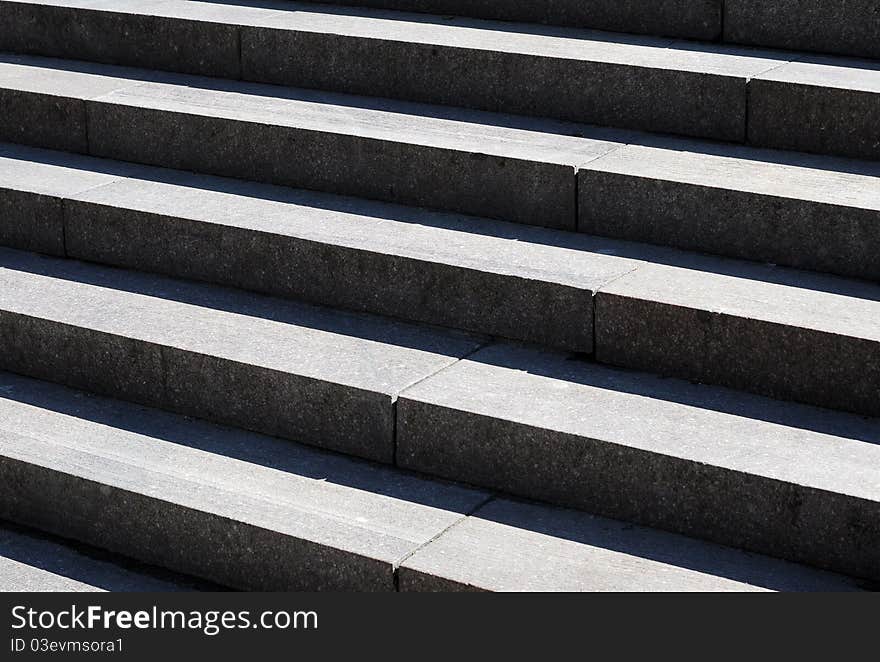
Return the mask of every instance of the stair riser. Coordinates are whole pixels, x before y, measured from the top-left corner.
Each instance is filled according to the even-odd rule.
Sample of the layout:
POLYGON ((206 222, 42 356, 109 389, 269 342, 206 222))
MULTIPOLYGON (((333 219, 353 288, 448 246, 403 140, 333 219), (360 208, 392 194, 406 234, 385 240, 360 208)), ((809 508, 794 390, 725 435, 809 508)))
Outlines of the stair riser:
POLYGON ((736 43, 861 57, 880 58, 880 11, 875 0, 847 0, 846 4, 825 2, 821 0, 724 0, 724 40, 736 43))
POLYGON ((134 558, 144 562, 213 581, 233 588, 258 591, 393 591, 393 569, 390 564, 319 544, 96 482, 8 457, 0 457, 0 517, 134 558))
MULTIPOLYGON (((444 15, 464 16, 483 19, 536 23, 633 33, 676 36, 685 38, 713 40, 721 34, 721 4, 719 0, 666 0, 646 4, 637 0, 546 0, 539 2, 507 0, 347 0, 344 5, 444 15)), ((315 4, 339 4, 335 1, 311 0, 315 4)))
POLYGON ((166 216, 9 189, 0 189, 0 245, 7 247, 219 284, 353 311, 373 313, 585 353, 593 352, 593 297, 591 291, 540 280, 493 273, 449 265, 183 218, 166 216))
POLYGON ((573 229, 575 221, 575 173, 572 167, 488 156, 474 153, 328 133, 140 109, 93 102, 89 107, 90 147, 93 155, 250 180, 414 205, 552 227, 573 229))
POLYGON ((243 73, 246 80, 391 98, 574 121, 607 126, 669 133, 736 142, 745 140, 746 80, 741 78, 649 68, 425 44, 344 37, 337 35, 253 28, 242 30, 243 73))
POLYGON ((0 106, 3 110, 3 117, 0 121, 0 141, 17 143, 40 147, 45 147, 79 153, 88 153, 88 140, 85 103, 79 99, 0 88, 0 106))
POLYGON ((57 197, 7 189, 0 189, 0 245, 21 250, 36 252, 62 257, 65 255, 65 246, 63 222, 63 200, 57 197))
POLYGON ((803 199, 787 198, 601 171, 601 160, 593 168, 579 171, 579 230, 588 234, 649 243, 857 278, 880 280, 880 253, 874 248, 880 244, 880 211, 821 203, 803 199))
POLYGON ((589 353, 593 350, 592 292, 541 280, 533 280, 284 236, 180 218, 172 218, 73 200, 64 202, 67 256, 110 265, 210 282, 340 308, 383 315, 589 353))
POLYGON ((0 6, 0 21, 16 27, 0 39, 0 50, 60 57, 188 73, 452 105, 742 142, 745 138, 746 79, 523 55, 486 50, 351 37, 342 35, 241 26, 130 14, 34 6, 0 6))
POLYGON ((0 50, 113 64, 129 65, 174 72, 202 74, 235 79, 240 77, 239 27, 219 23, 85 9, 4 2, 0 4, 0 24, 4 25, 0 40, 0 50))
POLYGON ((83 101, 30 93, 14 93, 15 102, 4 107, 4 116, 0 120, 0 140, 115 159, 425 207, 554 228, 575 229, 575 172, 574 167, 332 133, 146 109, 95 101, 83 101))
POLYGON ((393 462, 394 404, 390 396, 169 347, 3 311, 0 315, 0 344, 4 350, 0 359, 0 368, 25 375, 176 412, 387 463, 393 462))
POLYGON ((758 552, 874 579, 880 577, 880 566, 875 550, 880 542, 880 512, 875 503, 609 443, 474 414, 410 399, 404 395, 398 402, 398 459, 400 466, 509 493, 652 526, 758 552))
POLYGON ((826 333, 796 326, 777 324, 745 317, 685 308, 600 292, 596 298, 596 357, 599 362, 744 390, 782 400, 788 400, 870 416, 880 416, 880 344, 867 339, 826 333))
POLYGON ((63 57, 205 75, 554 118, 622 128, 684 135, 775 148, 871 159, 880 159, 880 147, 874 122, 880 102, 876 93, 760 80, 762 71, 773 69, 774 60, 767 59, 766 67, 731 75, 622 64, 440 44, 430 44, 302 30, 272 28, 89 10, 0 3, 0 21, 16 27, 0 38, 0 50, 63 57))
POLYGON ((861 91, 802 85, 757 79, 750 82, 749 100, 748 142, 753 145, 779 149, 828 154, 864 159, 880 160, 880 94, 861 91))

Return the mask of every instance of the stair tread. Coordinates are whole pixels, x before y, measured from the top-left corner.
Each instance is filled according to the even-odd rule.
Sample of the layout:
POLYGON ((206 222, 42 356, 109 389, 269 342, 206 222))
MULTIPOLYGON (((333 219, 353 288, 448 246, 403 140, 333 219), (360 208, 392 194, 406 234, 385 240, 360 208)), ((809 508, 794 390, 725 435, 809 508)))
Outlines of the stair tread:
POLYGON ((105 554, 96 554, 70 542, 47 537, 37 532, 0 523, 0 592, 161 592, 198 590, 205 587, 186 578, 166 577, 169 573, 133 566, 129 560, 105 554))
POLYGON ((10 312, 235 361, 395 396, 400 390, 451 364, 457 357, 479 347, 480 339, 455 331, 443 331, 352 313, 347 313, 215 287, 0 249, 3 263, 0 307, 10 312))
MULTIPOLYGON (((622 241, 374 202, 124 164, 108 161, 72 156, 53 162, 57 153, 14 147, 0 153, 0 186, 42 191, 57 186, 59 196, 71 188, 70 199, 276 234, 489 272, 558 283, 587 291, 623 296, 880 342, 880 285, 872 283, 622 241), (77 182, 84 178, 87 189, 80 193, 65 182, 70 167, 77 182)), ((100 290, 112 299, 141 306, 136 295, 100 290)), ((159 327, 170 302, 145 299, 158 309, 159 327)), ((83 312, 79 318, 87 324, 91 314, 83 312)), ((79 264, 71 273, 90 268, 79 264)), ((47 305, 44 297, 32 305, 47 305)), ((260 349, 253 358, 266 357, 260 349)), ((59 302, 64 305, 67 295, 60 295, 59 302)))
POLYGON ((769 590, 794 591, 853 591, 861 588, 857 582, 844 577, 735 550, 697 542, 692 539, 559 508, 496 499, 444 532, 437 540, 420 549, 401 565, 400 590, 421 590, 436 586, 432 578, 442 579, 441 588, 472 588, 495 591, 740 591, 769 590))
POLYGON ((4 374, 2 408, 4 454, 22 461, 79 476, 85 480, 151 496, 279 532, 395 562, 429 540, 486 497, 478 491, 445 486, 339 456, 335 456, 292 443, 255 434, 222 428, 4 374))
POLYGON ((243 82, 214 80, 209 78, 30 56, 2 55, 0 59, 0 85, 7 88, 100 102, 325 132, 352 134, 368 138, 433 147, 473 150, 486 154, 509 158, 535 159, 562 165, 579 165, 615 148, 614 142, 564 134, 566 130, 576 132, 580 126, 552 120, 516 119, 522 128, 493 124, 489 113, 440 108, 421 104, 243 82))
MULTIPOLYGON (((186 545, 187 531, 177 531, 173 513, 179 507, 224 517, 230 530, 242 523, 268 528, 283 535, 382 561, 390 569, 402 562, 401 589, 410 588, 411 570, 440 580, 475 584, 484 588, 589 589, 743 590, 750 587, 793 590, 852 589, 858 586, 847 578, 658 531, 545 506, 489 500, 485 492, 426 479, 401 471, 254 434, 237 431, 5 373, 0 373, 0 454, 4 460, 23 463, 166 503, 169 513, 160 526, 186 545), (498 554, 515 559, 498 576, 498 554), (459 554, 449 568, 449 549, 459 554)), ((153 528, 159 523, 139 520, 138 510, 128 514, 130 526, 153 528)), ((274 556, 275 566, 297 565, 296 557, 274 556)), ((62 521, 65 508, 57 503, 62 521)), ((252 551, 262 557, 267 550, 252 551)))
POLYGON ((182 0, 127 0, 110 5, 84 0, 29 0, 28 4, 70 7, 221 23, 242 26, 323 33, 345 36, 447 46, 655 68, 661 68, 728 76, 751 77, 773 66, 776 62, 753 49, 736 56, 726 53, 716 54, 708 44, 702 52, 673 48, 674 39, 599 32, 574 28, 556 28, 445 16, 439 20, 427 20, 424 15, 363 8, 320 6, 308 3, 251 1, 243 0, 234 4, 215 4, 182 0))
POLYGON ((875 162, 820 155, 810 155, 680 138, 660 137, 632 131, 605 129, 575 123, 518 117, 508 115, 243 82, 220 81, 199 77, 31 56, 3 55, 0 59, 0 83, 3 87, 158 109, 333 132, 344 132, 384 140, 473 151, 508 158, 519 158, 604 171, 876 210, 880 205, 880 166, 875 162))
POLYGON ((503 420, 664 455, 867 500, 880 504, 880 420, 773 400, 725 389, 571 360, 564 354, 500 343, 483 349, 433 377, 407 390, 400 398, 503 420))

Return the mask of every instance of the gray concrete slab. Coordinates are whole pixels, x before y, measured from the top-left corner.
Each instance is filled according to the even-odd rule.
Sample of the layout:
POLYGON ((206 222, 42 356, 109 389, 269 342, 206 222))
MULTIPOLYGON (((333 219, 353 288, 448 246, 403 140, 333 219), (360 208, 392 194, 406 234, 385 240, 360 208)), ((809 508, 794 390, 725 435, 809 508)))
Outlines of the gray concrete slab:
POLYGON ((279 7, 282 11, 266 10, 241 19, 243 77, 251 80, 507 112, 636 129, 660 131, 729 140, 743 141, 745 121, 745 86, 747 79, 776 65, 776 55, 715 53, 710 46, 699 52, 671 47, 669 40, 448 18, 442 21, 427 21, 422 18, 351 11, 307 11, 307 4, 291 12, 290 3, 259 3, 260 7, 279 7))
MULTIPOLYGON (((595 130, 596 137, 582 137, 590 129, 578 125, 413 104, 137 70, 21 56, 0 62, 0 86, 20 98, 20 105, 10 105, 0 124, 11 140, 47 146, 49 138, 18 135, 16 127, 34 125, 34 113, 41 113, 43 97, 32 88, 65 90, 71 103, 88 100, 89 150, 94 155, 435 208, 561 228, 575 227, 574 168, 616 147, 595 130), (80 86, 84 71, 103 71, 92 85, 80 86), (119 94, 93 95, 120 86, 119 94)), ((37 124, 57 138, 57 145, 66 149, 71 130, 68 114, 55 121, 44 118, 37 124)))
POLYGON ((0 2, 0 23, 7 27, 0 34, 0 50, 30 54, 136 66, 238 79, 240 72, 238 27, 217 21, 195 21, 164 15, 162 9, 175 4, 166 0, 54 0, 50 2, 35 2, 27 0, 21 2, 0 2))
POLYGON ((238 183, 218 178, 187 176, 179 172, 167 171, 126 178, 65 200, 67 255, 85 260, 240 287, 265 293, 543 344, 588 353, 593 351, 593 292, 636 266, 632 260, 600 254, 590 238, 565 235, 549 230, 352 199, 238 183))
POLYGON ((724 0, 724 40, 754 45, 864 57, 880 58, 880 12, 875 0, 848 0, 844 2, 828 2, 823 0, 724 0))
POLYGON ((0 245, 64 257, 65 249, 62 201, 70 195, 111 182, 119 177, 105 172, 78 168, 75 162, 81 157, 0 143, 0 245))
POLYGON ((403 324, 352 313, 345 313, 223 289, 3 250, 0 274, 0 335, 4 348, 0 363, 6 369, 85 389, 383 461, 393 461, 394 401, 401 390, 450 364, 479 346, 479 339, 461 333, 403 324))
POLYGON ((585 233, 651 243, 861 278, 880 280, 880 256, 874 248, 880 241, 880 164, 749 148, 663 140, 654 146, 629 144, 587 164, 579 172, 579 230, 585 233))
POLYGON ((402 466, 530 498, 534 498, 855 575, 877 579, 880 573, 875 552, 880 536, 880 427, 877 420, 776 401, 720 388, 603 367, 564 355, 504 344, 488 347, 404 392, 398 402, 398 463, 402 466))
POLYGON ((650 263, 601 289, 596 299, 596 358, 603 362, 732 387, 773 397, 875 416, 880 415, 880 288, 876 285, 729 261, 682 255, 677 263, 650 263))
POLYGON ((35 532, 0 523, 0 592, 174 592, 199 590, 202 583, 163 576, 170 573, 149 572, 125 559, 112 557, 106 554, 97 554, 92 550, 35 532))
POLYGON ((790 63, 757 77, 750 82, 748 143, 778 149, 789 149, 867 159, 880 159, 880 63, 869 60, 850 60, 839 58, 811 58, 790 63))
POLYGON ((8 20, 15 27, 0 48, 49 55, 234 78, 241 76, 247 80, 514 113, 743 142, 745 135, 746 81, 775 65, 778 55, 715 53, 710 45, 697 51, 669 47, 671 40, 578 30, 459 19, 427 20, 423 16, 280 2, 216 4, 175 0, 130 0, 112 5, 91 0, 71 1, 7 4, 8 20), (105 38, 106 34, 126 35, 117 40, 105 38))
MULTIPOLYGON (((581 27, 632 33, 666 35, 709 40, 717 38, 721 31, 721 8, 718 0, 699 0, 695 2, 684 2, 680 0, 665 0, 647 5, 641 2, 613 0, 548 0, 544 2, 512 2, 508 0, 347 0, 346 6, 367 7, 412 12, 446 15, 468 16, 476 18, 581 27)), ((337 4, 318 0, 312 1, 321 4, 337 4)))
POLYGON ((2 516, 146 562, 242 589, 283 590, 394 590, 394 568, 403 559, 486 500, 484 493, 415 477, 399 471, 275 439, 216 426, 3 373, 0 377, 0 512, 2 516))
POLYGON ((850 578, 622 522, 544 505, 495 499, 415 553, 400 567, 400 591, 455 590, 594 592, 645 592, 812 591, 859 591, 860 585, 850 578))

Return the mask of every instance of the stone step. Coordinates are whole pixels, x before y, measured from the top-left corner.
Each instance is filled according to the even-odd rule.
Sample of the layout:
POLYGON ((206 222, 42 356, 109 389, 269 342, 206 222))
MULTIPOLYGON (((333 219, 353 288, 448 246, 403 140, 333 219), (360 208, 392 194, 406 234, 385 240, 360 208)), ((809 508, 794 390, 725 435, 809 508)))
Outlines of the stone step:
POLYGON ((485 492, 415 476, 405 472, 252 433, 243 432, 0 372, 0 510, 3 516, 128 556, 238 588, 272 590, 444 590, 473 587, 485 590, 703 590, 856 590, 867 587, 853 579, 670 534, 555 508, 495 499, 485 492))
POLYGON ((0 3, 14 11, 4 21, 17 29, 6 31, 0 49, 276 84, 520 114, 713 139, 871 159, 880 158, 880 150, 873 119, 880 110, 880 64, 842 59, 812 62, 795 52, 770 52, 657 38, 457 19, 426 21, 423 16, 350 9, 341 12, 307 4, 294 11, 290 3, 213 4, 180 0, 127 0, 113 5, 113 10, 89 0, 55 1, 35 4, 0 3), (845 115, 844 127, 836 119, 845 115))
POLYGON ((827 2, 823 0, 724 0, 724 39, 735 43, 880 59, 880 7, 875 0, 848 0, 844 3, 827 2))
POLYGON ((0 145, 0 245, 225 285, 357 311, 370 312, 589 353, 593 351, 593 292, 637 266, 635 261, 601 254, 609 242, 580 235, 381 203, 157 169, 37 149, 0 145))
MULTIPOLYGON (((693 39, 714 40, 720 37, 722 30, 722 0, 667 0, 649 3, 630 0, 335 0, 306 0, 312 3, 325 5, 324 10, 346 12, 351 6, 440 15, 429 20, 445 20, 449 15, 495 20, 578 27, 629 33, 663 35, 693 39)), ((298 6, 302 3, 288 2, 287 5, 298 6)))
MULTIPOLYGON (((55 245, 63 244, 68 256, 294 297, 304 296, 313 302, 402 317, 591 353, 601 362, 728 386, 773 397, 880 417, 880 364, 880 285, 614 240, 417 212, 419 228, 408 229, 411 218, 382 213, 380 230, 375 220, 328 215, 312 198, 291 191, 279 210, 261 211, 278 200, 236 198, 222 190, 209 197, 211 182, 179 191, 165 181, 125 179, 74 195, 55 224, 55 245), (542 291, 553 297, 518 307, 518 299, 542 291), (352 270, 324 271, 334 255, 352 270), (283 241, 305 242, 290 255, 278 247, 283 241), (229 238, 227 226, 245 234, 229 238)), ((132 280, 127 292, 112 292, 119 314, 135 325, 143 302, 132 294, 144 288, 157 294, 149 301, 160 328, 167 320, 164 288, 183 288, 197 307, 210 300, 212 288, 27 256, 15 251, 2 254, 10 284, 6 301, 11 314, 33 309, 38 318, 47 298, 22 302, 20 291, 25 285, 36 293, 44 285, 28 272, 44 270, 58 296, 55 307, 65 312, 77 279, 132 280)), ((426 364, 417 362, 401 381, 378 389, 388 407, 399 388, 467 354, 480 341, 458 338, 426 364)), ((262 329, 276 300, 249 298, 244 292, 226 292, 230 310, 254 311, 254 323, 262 329)), ((40 164, 14 169, 25 178, 23 189, 37 190, 36 182, 62 179, 40 175, 40 164)), ((312 315, 291 303, 275 321, 295 323, 312 315)), ((386 414, 373 439, 386 435, 389 420, 386 414)), ((91 324, 88 312, 71 317, 76 324, 91 324)), ((306 439, 332 437, 316 426, 306 439)), ((214 405, 219 415, 229 410, 222 400, 214 405)), ((35 350, 21 346, 22 362, 35 350)), ((350 200, 359 215, 369 208, 350 200)))
POLYGON ((862 278, 880 279, 880 256, 871 247, 880 241, 880 164, 598 129, 582 125, 287 89, 288 99, 277 96, 282 88, 229 83, 240 92, 183 85, 226 85, 215 81, 64 61, 9 56, 0 66, 0 84, 9 102, 0 124, 0 139, 154 164, 441 209, 561 229, 579 229, 592 234, 656 243, 862 278), (171 77, 177 84, 139 83, 122 75, 171 77), (101 98, 108 90, 131 85, 134 91, 116 93, 101 98), (90 88, 101 100, 81 105, 90 88))
MULTIPOLYGON (((512 345, 490 346, 404 392, 398 401, 398 465, 508 493, 549 502, 875 580, 880 577, 880 421, 639 373, 604 368, 566 355, 512 345)), ((502 527, 474 523, 428 554, 419 568, 445 567, 460 582, 470 584, 468 565, 477 552, 466 543, 470 532, 502 527)), ((505 535, 490 558, 496 569, 503 550, 516 546, 516 535, 505 535)), ((498 569, 497 580, 502 586, 506 575, 498 569)))
POLYGON ((617 147, 615 142, 566 134, 582 127, 552 121, 509 117, 408 103, 171 74, 25 56, 0 56, 0 99, 5 111, 0 122, 0 140, 142 163, 440 209, 553 227, 575 228, 575 168, 617 147))
MULTIPOLYGON (((168 592, 212 590, 212 585, 133 563, 126 559, 7 523, 0 521, 0 592, 168 592)), ((0 393, 6 392, 0 386, 0 393)))
POLYGON ((874 588, 874 584, 801 566, 656 530, 546 505, 495 499, 445 531, 439 538, 414 553, 399 568, 400 591, 612 591, 616 592, 723 591, 848 591, 874 588))
POLYGON ((479 339, 454 331, 445 331, 208 286, 2 249, 0 255, 0 365, 4 369, 127 400, 251 429, 385 462, 393 462, 395 403, 398 393, 481 346, 479 339))
POLYGON ((0 513, 2 517, 150 563, 233 587, 256 590, 394 590, 394 568, 406 557, 487 500, 486 493, 417 478, 389 468, 311 449, 294 443, 203 423, 10 375, 3 375, 0 423, 0 513))
MULTIPOLYGON (((349 15, 364 9, 392 11, 372 13, 377 16, 399 16, 399 11, 434 15, 421 17, 422 21, 443 24, 456 16, 498 21, 509 21, 711 41, 722 40, 730 43, 860 57, 880 58, 880 47, 876 38, 880 25, 880 14, 874 0, 848 0, 845 8, 817 0, 668 0, 654 3, 614 0, 397 0, 306 0, 302 2, 250 2, 222 3, 302 12, 307 11, 349 15)), ((97 40, 89 39, 86 25, 73 23, 69 17, 79 9, 103 10, 105 35, 119 26, 106 3, 99 0, 3 0, 1 9, 11 21, 25 18, 55 21, 57 26, 65 25, 67 39, 80 38, 86 52, 100 52, 97 40)), ((155 20, 150 27, 161 34, 160 27, 169 28, 155 20)), ((126 9, 118 3, 112 3, 117 15, 126 9)), ((207 8, 198 8, 204 14, 207 8)))

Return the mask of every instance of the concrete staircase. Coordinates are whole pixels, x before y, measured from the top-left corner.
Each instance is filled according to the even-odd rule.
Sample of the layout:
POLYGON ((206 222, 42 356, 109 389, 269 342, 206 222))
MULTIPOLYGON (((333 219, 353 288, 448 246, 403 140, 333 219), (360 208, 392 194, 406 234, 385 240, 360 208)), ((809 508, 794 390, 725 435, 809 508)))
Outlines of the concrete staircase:
POLYGON ((0 0, 0 423, 0 518, 223 586, 267 590, 843 590, 877 587, 880 569, 880 64, 880 44, 877 3, 806 0, 531 1, 379 0, 331 4, 235 0, 0 0))

